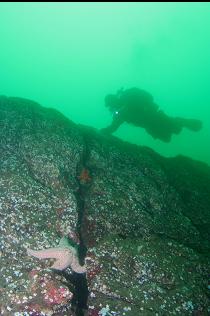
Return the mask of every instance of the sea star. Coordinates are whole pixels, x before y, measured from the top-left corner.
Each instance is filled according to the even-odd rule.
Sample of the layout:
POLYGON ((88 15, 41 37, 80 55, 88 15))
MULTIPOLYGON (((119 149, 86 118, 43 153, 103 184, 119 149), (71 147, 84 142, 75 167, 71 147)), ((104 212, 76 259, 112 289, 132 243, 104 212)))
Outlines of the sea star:
POLYGON ((69 267, 75 272, 78 273, 85 273, 86 271, 86 267, 79 264, 78 255, 76 249, 68 244, 67 239, 63 237, 60 242, 58 246, 59 247, 45 249, 41 250, 34 250, 27 248, 27 253, 29 256, 33 256, 39 259, 47 259, 52 258, 57 260, 54 263, 51 267, 52 269, 63 270, 69 267))
POLYGON ((83 169, 81 173, 78 177, 80 180, 82 184, 84 184, 90 181, 91 181, 91 177, 90 177, 88 169, 84 168, 83 169))

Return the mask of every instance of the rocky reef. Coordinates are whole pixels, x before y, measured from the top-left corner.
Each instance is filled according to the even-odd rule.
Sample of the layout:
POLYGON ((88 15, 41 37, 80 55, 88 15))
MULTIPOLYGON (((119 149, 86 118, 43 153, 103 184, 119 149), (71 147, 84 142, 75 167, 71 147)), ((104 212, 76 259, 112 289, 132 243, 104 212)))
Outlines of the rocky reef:
MULTIPOLYGON (((72 309, 72 300, 75 290, 74 283, 52 270, 52 259, 41 260, 28 256, 25 248, 40 249, 56 247, 61 237, 68 236, 78 248, 82 243, 87 249, 84 260, 87 268, 86 275, 89 293, 87 315, 92 316, 125 315, 130 316, 149 315, 208 315, 210 311, 209 301, 210 293, 210 167, 205 164, 186 157, 164 158, 148 148, 132 145, 111 136, 105 136, 95 129, 73 123, 56 110, 43 107, 35 102, 25 99, 0 96, 0 252, 0 315, 26 315, 38 316, 59 315, 79 315, 80 311, 72 309)), ((72 272, 69 267, 67 271, 70 277, 72 272)))

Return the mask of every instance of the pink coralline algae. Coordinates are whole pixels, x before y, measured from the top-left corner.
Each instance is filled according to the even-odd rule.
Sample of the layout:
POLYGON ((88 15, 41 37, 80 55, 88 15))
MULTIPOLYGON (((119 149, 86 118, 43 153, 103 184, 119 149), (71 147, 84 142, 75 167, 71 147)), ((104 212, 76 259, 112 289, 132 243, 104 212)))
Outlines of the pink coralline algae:
POLYGON ((100 266, 96 266, 94 267, 90 270, 87 272, 87 277, 89 281, 90 279, 90 281, 95 278, 95 276, 99 275, 101 271, 101 270, 100 266))
MULTIPOLYGON (((40 316, 44 314, 40 313, 43 311, 48 311, 47 314, 51 315, 50 312, 55 306, 59 305, 63 306, 68 305, 73 296, 73 293, 69 291, 69 289, 61 285, 60 281, 52 279, 50 275, 44 273, 44 276, 42 272, 38 272, 34 269, 29 272, 30 284, 28 290, 28 296, 29 300, 23 304, 24 310, 28 309, 26 310, 32 315, 40 316)), ((19 297, 19 302, 21 299, 19 297)))
POLYGON ((100 310, 96 308, 92 308, 94 309, 90 309, 88 315, 89 316, 99 316, 100 315, 99 312, 100 310))
POLYGON ((62 287, 58 288, 56 288, 52 282, 48 282, 50 283, 46 284, 46 292, 44 297, 44 301, 45 301, 47 305, 56 305, 63 304, 67 303, 67 298, 69 301, 72 297, 72 293, 71 293, 66 289, 62 287))

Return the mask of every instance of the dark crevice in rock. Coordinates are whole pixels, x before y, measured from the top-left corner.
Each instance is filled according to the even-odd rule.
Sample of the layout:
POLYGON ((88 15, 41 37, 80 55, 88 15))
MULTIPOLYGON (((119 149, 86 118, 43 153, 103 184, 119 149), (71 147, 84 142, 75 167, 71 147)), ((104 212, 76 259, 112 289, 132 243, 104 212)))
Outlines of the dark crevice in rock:
MULTIPOLYGON (((86 140, 85 136, 83 137, 84 141, 83 150, 80 161, 77 167, 77 176, 76 180, 78 185, 78 189, 74 193, 77 202, 78 216, 77 231, 79 238, 80 244, 79 242, 78 251, 79 261, 81 265, 84 265, 87 249, 84 238, 84 233, 85 226, 84 228, 83 221, 85 212, 86 204, 85 199, 90 186, 89 181, 90 180, 89 175, 89 171, 87 166, 87 162, 89 157, 89 150, 88 143, 86 140)), ((73 297, 72 303, 76 308, 76 316, 84 316, 84 310, 87 310, 87 302, 89 294, 87 283, 86 274, 75 274, 76 282, 74 282, 76 285, 76 292, 78 293, 78 297, 73 297)))

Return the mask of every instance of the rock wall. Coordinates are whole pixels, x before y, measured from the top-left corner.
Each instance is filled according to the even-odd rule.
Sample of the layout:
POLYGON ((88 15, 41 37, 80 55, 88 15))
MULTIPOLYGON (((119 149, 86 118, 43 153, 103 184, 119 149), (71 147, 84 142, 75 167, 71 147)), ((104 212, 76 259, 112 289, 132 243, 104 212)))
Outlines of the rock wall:
MULTIPOLYGON (((74 124, 55 109, 47 109, 30 100, 1 96, 0 101, 0 205, 1 221, 0 226, 1 264, 0 289, 1 293, 0 308, 2 315, 62 315, 75 315, 70 306, 75 285, 50 269, 52 260, 40 260, 27 256, 26 247, 37 249, 49 248, 58 245, 60 237, 68 236, 77 244, 82 243, 89 249, 86 255, 87 279, 90 293, 88 301, 90 316, 105 315, 209 315, 209 292, 208 285, 210 236, 208 227, 210 223, 210 168, 203 163, 184 157, 164 158, 148 148, 133 145, 123 142, 112 136, 106 137, 94 129, 74 124)), ((71 271, 67 268, 67 272, 71 277, 71 271)))

